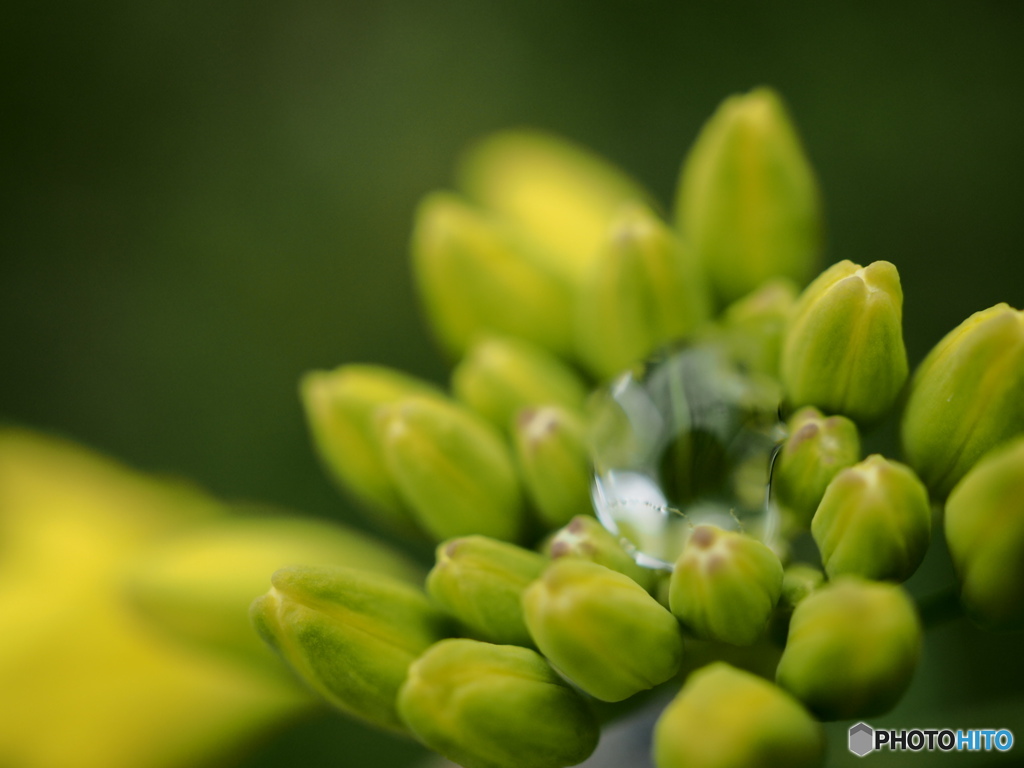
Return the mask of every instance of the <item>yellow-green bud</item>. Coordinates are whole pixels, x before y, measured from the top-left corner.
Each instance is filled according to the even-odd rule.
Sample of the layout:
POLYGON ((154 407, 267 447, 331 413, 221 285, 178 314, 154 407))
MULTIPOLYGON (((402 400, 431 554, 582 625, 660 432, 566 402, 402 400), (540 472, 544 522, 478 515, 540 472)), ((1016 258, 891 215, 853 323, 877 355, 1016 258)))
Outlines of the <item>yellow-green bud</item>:
POLYGON ((567 557, 588 560, 628 576, 649 592, 653 590, 658 580, 659 572, 651 569, 642 567, 622 548, 617 537, 612 534, 592 516, 580 515, 573 518, 570 523, 555 533, 545 548, 552 559, 567 557))
POLYGON ((783 568, 777 556, 763 543, 741 533, 725 531, 712 525, 700 525, 694 529, 675 564, 670 583, 670 605, 672 612, 694 636, 700 639, 720 641, 736 645, 751 645, 761 636, 781 593, 783 577, 783 568))
POLYGON ((776 646, 781 649, 785 644, 790 620, 794 609, 804 599, 825 583, 825 577, 821 570, 804 563, 795 563, 786 567, 784 571, 781 596, 777 608, 769 622, 768 635, 776 646))
POLYGON ((868 579, 904 581, 914 573, 923 559, 929 545, 931 528, 931 511, 926 488, 909 467, 874 454, 859 464, 843 470, 830 483, 812 521, 811 531, 820 551, 824 567, 830 578, 845 574, 858 575, 868 579))
POLYGON ((798 604, 791 619, 787 643, 776 673, 777 682, 822 718, 827 720, 870 717, 885 713, 895 705, 908 687, 920 654, 922 630, 912 601, 898 585, 870 582, 854 577, 843 577, 813 592, 798 604))
POLYGON ((715 662, 693 673, 680 692, 660 716, 654 732, 654 758, 657 768, 803 768, 823 765, 825 748, 824 735, 820 724, 791 696, 768 681, 722 662, 715 662))
POLYGON ((423 744, 465 768, 562 768, 580 763, 592 753, 598 742, 599 728, 585 700, 561 679, 540 655, 526 648, 485 643, 466 639, 451 639, 435 644, 412 665, 399 696, 399 710, 406 725, 423 744))
POLYGON ((385 729, 404 730, 396 709, 397 696, 411 663, 431 645, 446 635, 448 621, 429 601, 421 591, 405 583, 378 574, 347 568, 289 567, 272 574, 272 590, 252 603, 251 616, 258 633, 287 660, 299 677, 341 711, 385 729))
POLYGON ((130 603, 146 618, 175 639, 265 667, 268 663, 281 667, 252 630, 248 609, 254 595, 264 589, 268 575, 285 563, 299 562, 318 565, 342 565, 389 575, 413 583, 420 583, 423 571, 403 555, 371 537, 351 529, 320 521, 280 517, 272 518, 230 518, 191 530, 150 549, 126 578, 130 603))
POLYGON ((986 310, 975 313, 942 339, 919 366, 912 380, 901 427, 904 456, 938 498, 944 498, 953 487, 986 452, 1017 434, 1024 433, 1024 312, 1002 303, 986 310))
POLYGON ((487 337, 475 344, 452 373, 452 388, 458 399, 486 418, 503 431, 509 430, 518 411, 528 406, 555 405, 579 411, 587 394, 587 389, 578 374, 544 349, 522 340, 503 337, 487 337))
POLYGON ((1024 629, 1024 435, 987 454, 957 485, 950 495, 945 508, 945 533, 951 556, 961 584, 961 600, 969 615, 978 623, 991 629, 1002 630, 1024 629))
POLYGON ((346 365, 331 371, 315 371, 306 374, 301 381, 300 394, 316 450, 325 466, 336 481, 374 511, 378 520, 390 528, 408 532, 415 529, 415 524, 392 481, 381 454, 374 425, 377 410, 382 406, 412 395, 442 396, 432 385, 396 371, 372 365, 346 365))
POLYGON ((795 563, 786 567, 784 571, 780 605, 789 610, 793 609, 808 596, 824 584, 825 578, 821 570, 805 563, 795 563))
POLYGON ((832 266, 813 281, 801 295, 787 331, 780 368, 782 380, 789 401, 793 406, 814 405, 827 412, 839 412, 857 421, 870 422, 879 418, 891 407, 906 380, 908 368, 902 333, 902 291, 897 270, 891 263, 879 260, 863 268, 848 260, 832 266))
POLYGON ((811 520, 830 482, 843 469, 856 464, 860 457, 860 441, 857 429, 853 422, 842 416, 826 417, 814 407, 804 407, 792 415, 787 424, 789 435, 776 459, 772 473, 772 487, 776 500, 791 513, 796 523, 805 528, 810 525, 811 520))
POLYGON ((567 284, 511 233, 450 194, 436 193, 424 199, 418 210, 412 241, 413 266, 418 289, 434 332, 448 352, 457 356, 464 352, 481 333, 494 333, 522 337, 558 353, 569 352, 572 341, 572 295, 567 284))
POLYGON ((640 205, 629 205, 618 213, 580 290, 576 332, 578 354, 592 372, 601 377, 609 377, 643 359, 660 346, 693 332, 709 316, 710 304, 700 269, 675 235, 648 210, 640 205))
POLYGON ((619 701, 666 681, 677 672, 682 658, 682 637, 676 619, 631 578, 595 563, 572 558, 563 558, 550 565, 542 577, 526 590, 523 601, 527 625, 537 646, 552 664, 583 690, 602 701, 619 701))
POLYGON ((774 279, 729 306, 723 314, 722 321, 723 339, 732 357, 749 370, 777 378, 783 341, 788 323, 796 304, 798 290, 792 281, 785 279, 774 279))
POLYGON ((542 574, 548 560, 538 553, 482 536, 470 536, 442 543, 437 549, 436 562, 427 579, 427 591, 437 603, 467 626, 480 639, 496 643, 520 645, 533 645, 523 618, 521 598, 525 588, 542 574))
POLYGON ((724 101, 702 130, 684 163, 678 191, 676 213, 683 235, 705 267, 720 298, 727 302, 741 297, 773 277, 788 277, 802 286, 817 269, 822 239, 822 216, 817 183, 794 128, 777 93, 761 87, 743 95, 735 95, 724 101))
POLYGON ((520 229, 549 261, 550 268, 573 284, 578 284, 604 239, 611 218, 620 205, 631 200, 644 201, 648 196, 634 181, 599 157, 562 139, 532 131, 501 132, 484 140, 468 153, 461 169, 461 181, 470 196, 520 229))
POLYGON ((515 540, 523 533, 524 508, 510 452, 496 429, 471 411, 455 404, 424 398, 410 398, 383 409, 378 420, 379 438, 386 465, 393 480, 421 526, 439 540, 477 533, 504 540, 515 540))
POLYGON ((589 513, 592 509, 590 495, 591 469, 586 442, 586 429, 580 417, 565 409, 557 407, 540 407, 521 411, 513 427, 513 440, 516 457, 525 488, 543 523, 549 527, 564 525, 576 515, 589 513))

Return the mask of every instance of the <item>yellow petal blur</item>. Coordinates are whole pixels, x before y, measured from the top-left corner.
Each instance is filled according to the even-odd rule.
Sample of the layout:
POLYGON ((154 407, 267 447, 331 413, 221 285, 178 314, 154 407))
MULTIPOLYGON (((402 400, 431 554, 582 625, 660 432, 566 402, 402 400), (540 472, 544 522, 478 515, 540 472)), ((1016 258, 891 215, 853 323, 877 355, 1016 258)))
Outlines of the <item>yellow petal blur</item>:
POLYGON ((646 202, 649 196, 638 184, 606 161, 584 149, 562 139, 536 131, 522 130, 497 133, 485 139, 469 151, 461 168, 462 185, 470 197, 520 229, 550 262, 550 267, 572 284, 579 284, 604 240, 612 217, 623 203, 646 202))
POLYGON ((255 731, 308 705, 308 696, 289 683, 258 676, 172 644, 137 619, 120 601, 120 570, 145 545, 174 530, 217 515, 219 506, 196 490, 177 484, 144 478, 70 444, 20 431, 0 431, 0 613, 4 618, 4 631, 0 633, 0 764, 27 768, 151 768, 190 765, 227 750, 255 731))

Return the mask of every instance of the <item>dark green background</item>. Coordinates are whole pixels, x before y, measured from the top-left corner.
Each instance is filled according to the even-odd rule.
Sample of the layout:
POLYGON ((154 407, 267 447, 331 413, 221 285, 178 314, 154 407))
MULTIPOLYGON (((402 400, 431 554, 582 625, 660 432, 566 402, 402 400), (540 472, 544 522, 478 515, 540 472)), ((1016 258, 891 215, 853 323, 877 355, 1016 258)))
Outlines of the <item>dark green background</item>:
MULTIPOLYGON (((421 324, 408 273, 406 246, 413 207, 423 193, 448 183, 459 150, 474 138, 501 127, 530 124, 562 133, 612 158, 669 201, 683 152, 722 97, 758 84, 776 85, 791 107, 823 186, 828 216, 828 261, 889 259, 900 269, 905 295, 906 337, 912 362, 968 314, 1001 301, 1024 305, 1024 6, 1016 3, 900 3, 867 5, 736 3, 697 9, 678 3, 516 2, 229 2, 97 0, 90 3, 27 3, 5 13, 2 244, 0 259, 0 418, 68 435, 143 468, 190 476, 223 497, 257 499, 349 521, 353 512, 323 478, 309 448, 296 397, 296 378, 307 369, 354 361, 384 362, 441 381, 446 370, 421 324)), ((353 727, 330 717, 249 760, 254 767, 303 748, 308 765, 371 765, 353 727)))

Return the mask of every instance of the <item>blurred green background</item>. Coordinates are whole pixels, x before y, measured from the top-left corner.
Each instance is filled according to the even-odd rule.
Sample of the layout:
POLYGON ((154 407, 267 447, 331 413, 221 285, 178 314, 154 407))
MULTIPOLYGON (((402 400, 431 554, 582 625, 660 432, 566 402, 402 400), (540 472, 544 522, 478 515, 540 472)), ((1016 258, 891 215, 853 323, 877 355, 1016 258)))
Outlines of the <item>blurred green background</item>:
MULTIPOLYGON (((632 172, 667 204, 683 155, 702 122, 725 95, 760 84, 775 85, 787 100, 823 186, 828 220, 827 261, 888 259, 898 265, 904 285, 907 342, 912 364, 966 315, 1000 301, 1024 306, 1024 5, 1009 2, 872 4, 866 11, 835 4, 732 3, 698 8, 679 3, 515 2, 187 2, 99 0, 92 3, 22 3, 5 14, 3 255, 0 259, 0 419, 66 435, 148 470, 188 476, 222 497, 255 499, 351 522, 358 519, 321 473, 309 447, 296 395, 296 380, 304 370, 354 361, 375 361, 443 381, 447 371, 421 323, 406 262, 413 205, 426 191, 449 184, 460 148, 488 131, 521 124, 546 128, 585 144, 632 172)), ((301 725, 240 760, 240 765, 396 765, 421 753, 326 715, 301 725)))

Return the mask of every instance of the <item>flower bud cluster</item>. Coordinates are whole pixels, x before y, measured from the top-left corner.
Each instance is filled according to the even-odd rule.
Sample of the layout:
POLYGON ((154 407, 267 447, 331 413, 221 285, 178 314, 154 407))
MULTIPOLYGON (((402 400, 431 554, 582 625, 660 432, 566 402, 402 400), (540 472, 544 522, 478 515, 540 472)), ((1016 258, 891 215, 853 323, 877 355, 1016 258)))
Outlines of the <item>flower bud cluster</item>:
MULTIPOLYGON (((329 472, 385 527, 439 543, 425 589, 355 569, 285 568, 251 610, 256 627, 302 678, 338 708, 375 725, 410 734, 432 749, 469 768, 556 767, 584 761, 599 740, 594 702, 620 702, 655 686, 683 686, 658 723, 653 748, 658 767, 821 765, 825 749, 819 720, 875 716, 893 707, 911 683, 923 640, 915 604, 899 584, 915 572, 929 547, 933 514, 946 498, 945 533, 969 614, 987 627, 1012 628, 1024 623, 1024 486, 1024 394, 1024 314, 1003 304, 979 313, 944 338, 910 378, 902 330, 902 286, 894 264, 839 262, 812 280, 820 256, 822 223, 817 183, 781 100, 761 89, 728 99, 704 128, 683 166, 673 222, 662 221, 640 185, 589 152, 532 131, 500 134, 471 150, 460 172, 461 192, 431 194, 417 212, 412 241, 413 268, 427 318, 442 348, 455 359, 450 396, 437 387, 379 367, 351 365, 306 376, 301 391, 316 448, 329 472), (782 510, 781 534, 770 526, 680 525, 682 548, 669 573, 643 567, 626 542, 592 517, 588 390, 683 337, 711 344, 788 414, 788 436, 769 467, 752 467, 753 495, 782 510), (863 458, 860 438, 902 403, 903 463, 876 454, 863 458), (779 658, 773 681, 721 662, 693 669, 740 646, 773 647, 779 658), (809 529, 819 552, 807 563, 788 563, 789 542, 809 529)), ((673 467, 695 486, 709 463, 696 439, 673 467)))

